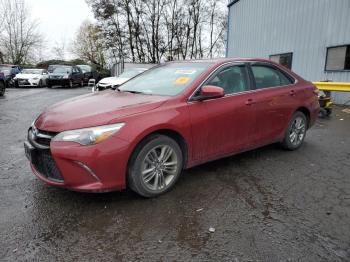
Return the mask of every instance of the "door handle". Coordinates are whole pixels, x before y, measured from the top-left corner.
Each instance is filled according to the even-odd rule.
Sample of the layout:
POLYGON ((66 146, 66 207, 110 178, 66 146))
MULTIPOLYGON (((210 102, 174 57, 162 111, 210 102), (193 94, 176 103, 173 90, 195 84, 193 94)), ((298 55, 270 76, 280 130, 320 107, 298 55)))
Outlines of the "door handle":
POLYGON ((291 96, 295 96, 296 94, 294 90, 290 90, 289 95, 291 96))
POLYGON ((245 103, 247 105, 251 105, 255 103, 256 102, 252 99, 248 99, 245 103))

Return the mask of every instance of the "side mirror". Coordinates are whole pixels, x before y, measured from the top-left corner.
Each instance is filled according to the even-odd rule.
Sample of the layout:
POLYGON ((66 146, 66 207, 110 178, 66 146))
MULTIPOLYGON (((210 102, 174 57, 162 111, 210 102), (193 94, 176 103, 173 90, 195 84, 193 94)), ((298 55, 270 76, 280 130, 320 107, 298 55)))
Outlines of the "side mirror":
POLYGON ((201 89, 200 95, 197 100, 205 100, 210 99, 223 97, 224 95, 224 89, 220 87, 211 85, 205 85, 207 86, 203 86, 201 89))

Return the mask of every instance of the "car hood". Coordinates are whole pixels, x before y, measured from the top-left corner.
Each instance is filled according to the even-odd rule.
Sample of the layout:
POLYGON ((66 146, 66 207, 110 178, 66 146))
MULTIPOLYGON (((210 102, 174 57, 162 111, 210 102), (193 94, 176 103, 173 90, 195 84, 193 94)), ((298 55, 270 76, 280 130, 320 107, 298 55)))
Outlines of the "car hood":
POLYGON ((126 92, 121 92, 110 90, 107 91, 78 96, 58 103, 48 108, 39 116, 35 122, 35 126, 39 129, 54 132, 62 132, 62 131, 96 126, 110 124, 118 122, 123 117, 144 112, 155 109, 165 102, 168 98, 164 96, 158 96, 138 94, 134 94, 126 92))
POLYGON ((39 74, 18 74, 17 73, 16 78, 26 79, 41 78, 41 75, 39 74))
POLYGON ((107 85, 105 84, 112 85, 120 85, 129 80, 129 78, 110 77, 106 77, 108 78, 103 78, 103 79, 99 81, 99 84, 107 85))

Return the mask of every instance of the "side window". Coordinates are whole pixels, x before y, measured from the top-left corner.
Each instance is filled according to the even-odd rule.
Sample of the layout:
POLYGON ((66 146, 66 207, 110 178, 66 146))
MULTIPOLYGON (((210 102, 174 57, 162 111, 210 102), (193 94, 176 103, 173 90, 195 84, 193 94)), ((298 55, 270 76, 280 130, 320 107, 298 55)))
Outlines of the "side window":
POLYGON ((256 88, 259 89, 271 87, 288 85, 293 83, 293 81, 285 76, 281 71, 276 68, 260 65, 253 65, 251 66, 255 81, 256 85, 256 88))
POLYGON ((232 66, 226 67, 222 69, 210 78, 205 84, 206 85, 212 85, 222 87, 224 90, 225 94, 229 94, 241 92, 249 90, 249 87, 247 79, 247 73, 246 69, 244 65, 238 65, 236 66, 232 66))

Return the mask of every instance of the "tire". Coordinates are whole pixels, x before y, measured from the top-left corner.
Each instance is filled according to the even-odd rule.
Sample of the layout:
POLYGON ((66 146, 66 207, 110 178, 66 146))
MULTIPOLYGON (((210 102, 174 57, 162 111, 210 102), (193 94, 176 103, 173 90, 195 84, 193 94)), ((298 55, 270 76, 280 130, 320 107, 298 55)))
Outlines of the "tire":
POLYGON ((40 88, 44 87, 43 86, 42 80, 40 80, 38 86, 40 88))
POLYGON ((74 86, 74 84, 72 80, 69 80, 68 88, 69 86, 69 88, 73 88, 74 86))
POLYGON ((139 144, 136 148, 129 162, 128 171, 128 184, 131 189, 140 195, 147 198, 158 196, 170 190, 174 185, 178 179, 182 171, 183 163, 183 155, 179 145, 174 140, 167 136, 161 135, 152 135, 139 144))
POLYGON ((0 81, 0 96, 4 96, 6 88, 5 83, 2 81, 0 81))
POLYGON ((82 87, 84 87, 84 81, 82 79, 80 85, 82 87))
POLYGON ((282 145, 283 148, 289 150, 295 150, 301 147, 305 138, 307 129, 308 123, 307 117, 302 112, 298 111, 293 114, 293 115, 288 125, 282 145))
POLYGON ((49 84, 47 84, 47 88, 51 88, 53 87, 49 84))

